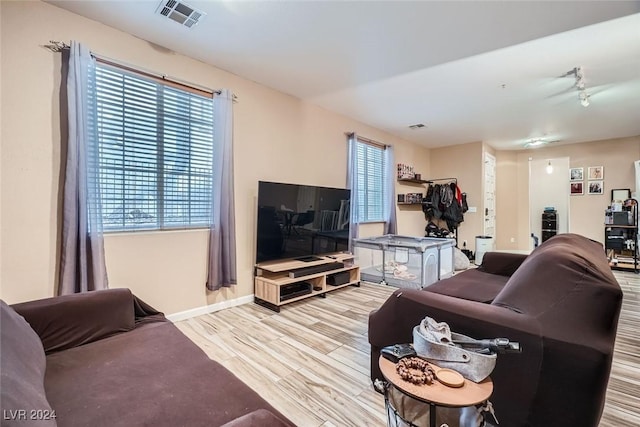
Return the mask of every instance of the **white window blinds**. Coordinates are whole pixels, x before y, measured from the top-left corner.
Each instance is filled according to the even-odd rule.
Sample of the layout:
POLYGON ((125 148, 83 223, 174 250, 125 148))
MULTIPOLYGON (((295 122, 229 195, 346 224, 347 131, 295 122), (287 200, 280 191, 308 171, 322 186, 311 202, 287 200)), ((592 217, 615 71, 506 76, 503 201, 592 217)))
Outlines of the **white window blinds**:
POLYGON ((384 147, 373 145, 359 140, 357 143, 357 157, 358 201, 358 222, 363 222, 384 221, 384 211, 383 207, 384 195, 384 147))
POLYGON ((121 69, 98 63, 96 67, 95 91, 96 113, 96 130, 98 142, 98 167, 104 231, 119 231, 143 229, 163 229, 207 226, 210 221, 211 201, 213 136, 213 99, 171 86, 121 69))

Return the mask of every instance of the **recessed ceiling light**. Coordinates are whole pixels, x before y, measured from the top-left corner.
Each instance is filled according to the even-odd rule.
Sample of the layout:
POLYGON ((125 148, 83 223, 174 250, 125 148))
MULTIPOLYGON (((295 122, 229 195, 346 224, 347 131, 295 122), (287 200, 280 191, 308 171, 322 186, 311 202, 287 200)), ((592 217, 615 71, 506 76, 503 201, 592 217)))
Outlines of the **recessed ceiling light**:
POLYGON ((207 15, 204 12, 197 10, 183 2, 176 0, 162 0, 156 11, 156 12, 186 27, 191 28, 197 24, 201 18, 207 15))

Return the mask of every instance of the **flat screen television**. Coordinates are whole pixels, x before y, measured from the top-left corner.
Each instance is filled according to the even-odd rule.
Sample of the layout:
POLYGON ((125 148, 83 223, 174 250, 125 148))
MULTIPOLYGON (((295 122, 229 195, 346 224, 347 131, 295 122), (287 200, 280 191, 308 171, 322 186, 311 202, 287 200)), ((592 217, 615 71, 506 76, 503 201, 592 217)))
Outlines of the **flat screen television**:
POLYGON ((259 181, 258 195, 256 263, 291 258, 303 261, 316 261, 319 255, 348 249, 350 190, 337 188, 259 181))

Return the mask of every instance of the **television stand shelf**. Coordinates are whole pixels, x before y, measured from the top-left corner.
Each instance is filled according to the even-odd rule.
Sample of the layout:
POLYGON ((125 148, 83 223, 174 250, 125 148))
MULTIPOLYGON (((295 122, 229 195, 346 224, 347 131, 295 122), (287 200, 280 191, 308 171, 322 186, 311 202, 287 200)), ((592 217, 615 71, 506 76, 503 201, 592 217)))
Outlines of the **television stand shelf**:
POLYGON ((255 268, 254 289, 254 302, 279 313, 281 305, 290 303, 314 296, 326 297, 327 292, 348 286, 360 286, 360 268, 353 264, 354 255, 344 253, 334 253, 321 256, 317 256, 318 260, 304 261, 292 259, 273 261, 257 264, 255 268))

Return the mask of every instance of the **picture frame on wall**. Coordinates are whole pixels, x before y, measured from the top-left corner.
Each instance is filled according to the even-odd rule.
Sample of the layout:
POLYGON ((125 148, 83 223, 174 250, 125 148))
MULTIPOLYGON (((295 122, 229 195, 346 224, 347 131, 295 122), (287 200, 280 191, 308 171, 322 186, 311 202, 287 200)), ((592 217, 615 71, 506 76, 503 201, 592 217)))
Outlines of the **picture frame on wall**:
POLYGON ((584 168, 580 167, 581 168, 570 168, 570 181, 581 181, 584 179, 583 174, 584 168))
POLYGON ((588 181, 588 194, 593 195, 599 195, 603 194, 604 184, 603 180, 596 180, 592 181, 588 181))
POLYGON ((571 182, 570 187, 570 193, 572 196, 577 195, 582 195, 584 194, 583 189, 583 182, 571 182))
POLYGON ((604 167, 602 166, 595 166, 593 167, 589 167, 588 170, 588 179, 591 180, 603 180, 604 178, 604 167))

